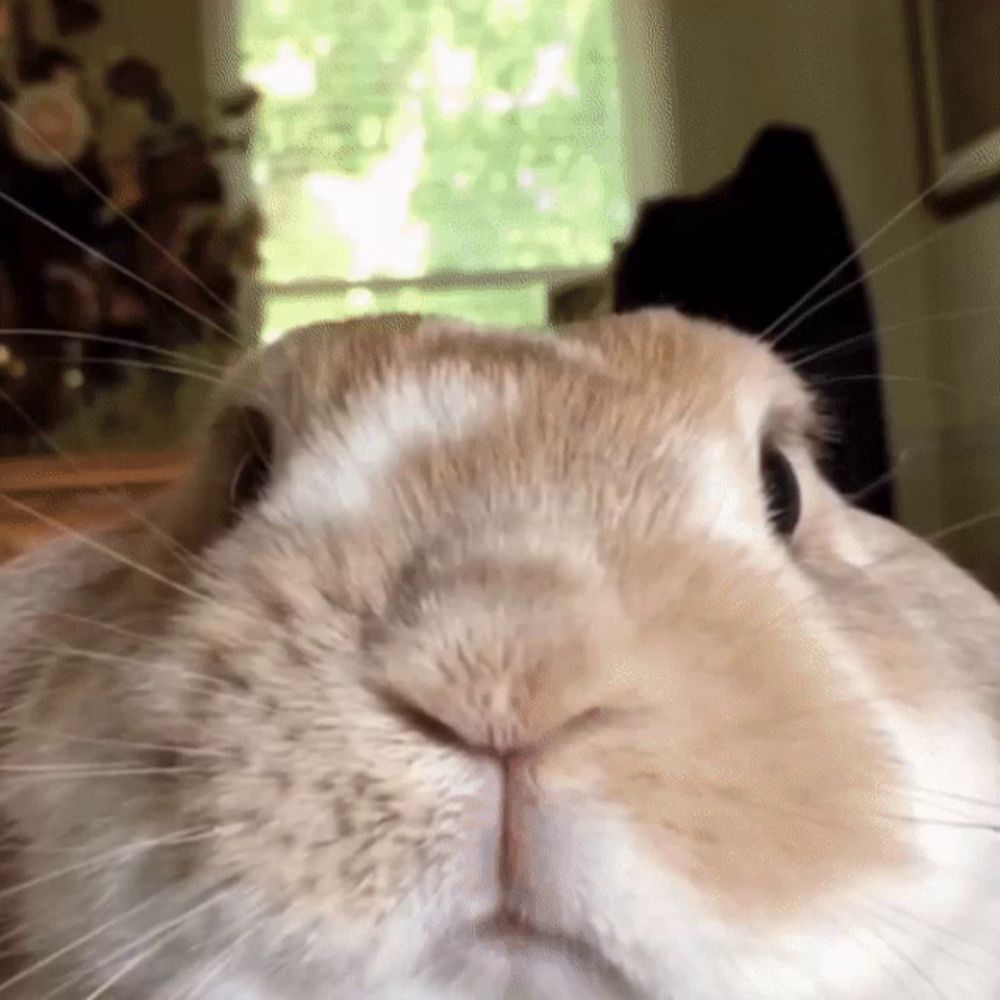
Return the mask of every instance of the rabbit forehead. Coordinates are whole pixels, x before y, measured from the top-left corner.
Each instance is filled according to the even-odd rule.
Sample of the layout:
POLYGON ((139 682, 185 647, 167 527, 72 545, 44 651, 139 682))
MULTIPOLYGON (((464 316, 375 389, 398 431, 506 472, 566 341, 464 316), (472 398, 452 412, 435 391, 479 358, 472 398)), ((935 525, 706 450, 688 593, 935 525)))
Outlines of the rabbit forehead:
POLYGON ((265 401, 288 431, 308 433, 317 427, 338 425, 357 400, 391 382, 465 378, 473 391, 490 386, 530 383, 539 391, 556 390, 583 373, 602 374, 617 381, 648 386, 677 415, 710 421, 729 434, 738 428, 756 436, 767 421, 778 431, 810 431, 815 420, 803 382, 758 341, 711 323, 689 319, 671 310, 655 310, 628 316, 611 317, 546 332, 500 330, 434 318, 391 316, 304 328, 294 332, 265 351, 248 359, 234 381, 237 396, 249 389, 251 398, 265 401))
MULTIPOLYGON (((695 506, 729 505, 715 520, 733 524, 739 515, 732 503, 732 485, 746 471, 751 486, 760 438, 769 431, 800 433, 811 423, 809 402, 795 375, 752 339, 667 312, 615 318, 565 329, 560 335, 521 333, 474 328, 442 320, 394 317, 300 330, 251 361, 236 380, 235 395, 272 411, 282 456, 271 511, 310 524, 343 516, 364 515, 380 486, 399 474, 411 457, 486 438, 495 465, 538 482, 548 477, 554 489, 566 455, 573 456, 578 473, 602 451, 614 462, 592 461, 577 486, 594 492, 628 461, 634 467, 662 456, 676 458, 674 492, 688 491, 695 506)), ((458 468, 438 463, 434 488, 441 488, 458 468)))

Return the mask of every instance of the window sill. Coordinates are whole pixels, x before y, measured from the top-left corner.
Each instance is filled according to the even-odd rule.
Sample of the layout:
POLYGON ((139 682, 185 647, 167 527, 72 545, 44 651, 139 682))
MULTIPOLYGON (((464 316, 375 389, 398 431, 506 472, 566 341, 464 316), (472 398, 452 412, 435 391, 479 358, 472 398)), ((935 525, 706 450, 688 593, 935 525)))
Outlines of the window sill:
POLYGON ((188 464, 186 454, 179 452, 151 452, 145 453, 94 455, 66 458, 21 459, 0 461, 0 564, 59 536, 62 527, 77 532, 109 526, 122 519, 132 507, 177 481, 188 464), (37 512, 34 517, 27 508, 37 512))

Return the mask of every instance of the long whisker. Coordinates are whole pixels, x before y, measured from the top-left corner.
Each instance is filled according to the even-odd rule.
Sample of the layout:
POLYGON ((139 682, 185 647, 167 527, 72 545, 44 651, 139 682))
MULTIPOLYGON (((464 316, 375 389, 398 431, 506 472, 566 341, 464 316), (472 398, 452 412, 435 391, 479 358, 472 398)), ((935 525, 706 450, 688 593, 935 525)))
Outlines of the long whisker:
POLYGON ((945 798, 961 803, 976 805, 983 805, 988 807, 1000 809, 1000 801, 995 801, 941 789, 930 789, 920 786, 911 786, 914 790, 923 794, 945 798))
POLYGON ((963 820, 951 820, 939 817, 927 817, 891 814, 881 814, 884 818, 919 826, 930 826, 958 830, 965 830, 985 833, 993 835, 1000 834, 1000 823, 987 823, 963 820))
POLYGON ((121 337, 116 337, 79 331, 70 331, 45 328, 15 327, 13 328, 0 328, 0 335, 21 336, 36 338, 50 338, 60 340, 69 339, 87 343, 94 343, 127 348, 187 363, 199 365, 218 373, 226 372, 226 367, 200 358, 188 352, 173 350, 121 337))
MULTIPOLYGON (((884 947, 898 958, 901 963, 911 970, 915 977, 923 981, 939 1000, 948 1000, 948 998, 937 984, 918 963, 914 958, 896 944, 890 941, 882 934, 869 926, 864 928, 869 934, 882 943, 884 947)), ((876 915, 869 913, 869 915, 879 919, 876 915)))
MULTIPOLYGON (((829 907, 825 907, 826 914, 843 928, 846 937, 877 962, 880 968, 895 981, 904 995, 908 995, 908 985, 904 980, 899 970, 886 961, 882 950, 877 948, 858 933, 856 914, 852 914, 850 921, 843 919, 838 911, 834 911, 829 907)), ((866 931, 868 936, 884 947, 885 943, 881 935, 867 927, 860 928, 866 931)))
POLYGON ((959 167, 956 166, 945 172, 904 206, 853 251, 795 301, 763 331, 762 336, 769 337, 791 316, 815 294, 823 288, 878 240, 921 204, 939 187, 948 182, 959 167))
POLYGON ((851 503, 856 504, 871 495, 884 485, 894 483, 898 475, 912 459, 915 450, 908 448, 902 448, 899 453, 897 459, 885 473, 873 479, 864 486, 847 497, 851 503))
MULTIPOLYGON (((185 995, 195 1000, 201 995, 201 991, 219 976, 235 957, 241 947, 257 929, 255 925, 251 925, 248 929, 243 932, 211 963, 206 971, 189 990, 185 990, 185 995)), ((182 1000, 182 994, 174 992, 167 1000, 182 1000)), ((253 913, 254 917, 260 908, 253 913)))
POLYGON ((236 319, 237 311, 219 296, 204 282, 109 197, 40 133, 7 101, 0 99, 0 104, 9 116, 30 133, 35 140, 42 143, 50 154, 56 157, 64 169, 68 171, 120 219, 183 274, 188 278, 216 304, 236 319))
MULTIPOLYGON (((196 555, 184 546, 169 532, 142 513, 135 504, 126 500, 106 487, 102 487, 99 492, 102 496, 116 505, 122 512, 148 529, 185 561, 197 559, 196 555)), ((83 471, 81 464, 59 446, 53 437, 33 419, 29 413, 5 390, 0 386, 0 398, 17 413, 37 437, 41 440, 77 472, 83 471)))
MULTIPOLYGON (((77 367, 90 366, 107 366, 141 370, 155 371, 167 374, 174 374, 188 378, 216 385, 226 385, 226 379, 217 374, 213 374, 207 371, 130 358, 120 358, 86 357, 74 362, 77 367)), ((35 355, 36 360, 45 361, 59 361, 59 357, 39 355, 35 355)))
POLYGON ((99 868, 107 862, 140 852, 160 847, 180 846, 220 836, 222 832, 219 828, 192 828, 192 829, 119 847, 90 858, 0 890, 0 899, 6 899, 26 890, 78 872, 99 868))
POLYGON ((199 322, 204 324, 235 344, 242 345, 237 336, 210 318, 187 305, 128 268, 102 253, 0 189, 0 200, 37 222, 83 251, 91 257, 95 258, 199 322))
POLYGON ((151 897, 119 914, 66 945, 35 962, 0 984, 0 995, 18 983, 44 970, 62 958, 72 953, 126 920, 137 915, 164 897, 173 887, 158 892, 151 897))
POLYGON ((930 922, 906 910, 883 901, 875 900, 865 893, 857 891, 857 895, 863 896, 870 906, 893 913, 898 917, 905 919, 950 938, 975 951, 980 952, 992 958, 994 953, 991 949, 977 942, 970 941, 949 927, 930 922))
POLYGON ((227 759, 229 755, 222 752, 205 748, 131 741, 109 738, 90 737, 44 727, 11 723, 0 722, 0 730, 17 733, 22 732, 51 738, 55 741, 75 744, 117 748, 153 753, 169 753, 185 756, 227 759))
POLYGON ((943 228, 901 250, 878 264, 866 270, 858 277, 825 296, 793 318, 789 325, 769 340, 772 347, 777 346, 806 320, 842 297, 854 288, 863 285, 874 276, 892 265, 939 240, 951 232, 948 228, 943 228))
POLYGON ((157 638, 149 634, 130 629, 117 622, 110 622, 70 612, 54 612, 49 617, 75 622, 85 626, 98 628, 121 637, 136 640, 142 643, 148 643, 157 638))
POLYGON ((184 596, 200 601, 203 596, 196 591, 118 552, 94 538, 69 526, 63 522, 44 513, 0 491, 0 500, 16 509, 73 538, 90 548, 135 571, 167 587, 184 596))
MULTIPOLYGON (((20 643, 10 648, 9 652, 45 655, 63 658, 81 659, 93 663, 119 665, 135 669, 147 666, 149 661, 122 654, 65 645, 24 644, 20 643)), ((221 693, 233 703, 254 706, 254 700, 235 690, 220 677, 185 666, 174 666, 173 671, 186 681, 190 690, 212 691, 221 693)), ((7 725, 17 728, 17 723, 6 723, 2 721, 4 717, 0 715, 0 727, 7 725)), ((151 652, 156 653, 155 647, 151 652)))
POLYGON ((964 399, 973 400, 987 403, 992 407, 1000 409, 1000 395, 991 395, 971 392, 960 386, 952 383, 915 376, 888 374, 860 375, 837 376, 819 379, 819 386, 845 383, 868 382, 913 384, 952 393, 964 399))
POLYGON ((166 943, 172 938, 169 934, 160 940, 155 942, 136 956, 125 963, 100 986, 88 994, 83 1000, 98 1000, 99 997, 104 996, 121 980, 163 948, 166 943))
POLYGON ((877 335, 925 325, 973 318, 1000 313, 1000 304, 943 312, 887 324, 844 339, 833 344, 825 346, 805 355, 792 360, 791 365, 794 369, 799 370, 821 358, 847 353, 852 347, 863 346, 877 335))
POLYGON ((924 541, 935 542, 975 526, 1000 518, 1000 506, 977 516, 970 517, 938 530, 928 535, 923 536, 924 541))
POLYGON ((34 778, 44 778, 50 781, 61 781, 83 779, 174 775, 188 773, 204 773, 201 767, 159 767, 155 768, 125 767, 86 767, 78 765, 62 766, 33 765, 13 766, 0 766, 0 774, 28 775, 34 778))
POLYGON ((23 933, 22 929, 18 927, 14 927, 14 928, 0 935, 0 945, 7 945, 11 942, 19 938, 23 933))
MULTIPOLYGON (((117 949, 97 962, 96 966, 106 966, 131 953, 151 941, 157 941, 159 947, 178 935, 183 931, 185 924, 195 916, 217 904, 231 894, 232 889, 216 893, 180 916, 165 921, 126 945, 117 949)), ((42 1000, 50 1000, 68 987, 89 977, 94 969, 88 968, 64 981, 55 990, 46 995, 42 1000)), ((152 950, 143 953, 144 959, 152 955, 152 950)))

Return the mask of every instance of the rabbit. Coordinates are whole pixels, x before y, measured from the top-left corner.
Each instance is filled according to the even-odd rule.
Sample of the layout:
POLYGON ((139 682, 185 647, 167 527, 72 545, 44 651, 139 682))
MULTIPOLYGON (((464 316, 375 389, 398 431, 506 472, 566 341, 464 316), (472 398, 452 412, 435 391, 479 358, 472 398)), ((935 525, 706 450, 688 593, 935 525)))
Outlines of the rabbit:
POLYGON ((1000 835, 996 821, 1000 775, 1000 611, 993 596, 929 545, 890 522, 855 509, 825 481, 818 462, 831 429, 803 381, 762 342, 673 310, 655 309, 537 333, 498 331, 440 318, 396 315, 305 327, 241 361, 225 380, 186 478, 152 507, 101 533, 65 537, 0 572, 0 818, 4 831, 0 919, 9 957, 0 997, 144 1000, 883 1000, 1000 998, 1000 835))

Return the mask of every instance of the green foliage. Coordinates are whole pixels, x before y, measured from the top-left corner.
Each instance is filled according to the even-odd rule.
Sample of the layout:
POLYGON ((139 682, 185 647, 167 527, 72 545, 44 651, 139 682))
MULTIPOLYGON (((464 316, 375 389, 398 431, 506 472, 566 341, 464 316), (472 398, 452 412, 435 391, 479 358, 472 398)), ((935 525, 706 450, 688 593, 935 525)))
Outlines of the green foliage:
MULTIPOLYGON (((610 0, 371 0, 355 4, 313 0, 253 0, 245 5, 244 55, 248 73, 266 90, 255 149, 255 167, 271 229, 265 245, 265 278, 276 283, 327 276, 362 283, 374 276, 406 277, 435 273, 603 266, 628 221, 610 0)), ((544 316, 542 295, 506 292, 506 303, 520 302, 513 315, 535 323, 544 316)), ((452 301, 466 312, 484 304, 501 305, 494 291, 467 292, 452 301)))
POLYGON ((483 324, 509 327, 534 326, 544 323, 546 311, 546 288, 542 282, 535 282, 505 289, 500 287, 445 289, 406 288, 387 292, 374 292, 361 288, 344 293, 288 296, 273 296, 267 305, 262 339, 269 342, 296 327, 322 321, 332 321, 354 316, 401 312, 458 317, 483 324))

